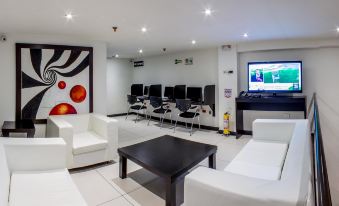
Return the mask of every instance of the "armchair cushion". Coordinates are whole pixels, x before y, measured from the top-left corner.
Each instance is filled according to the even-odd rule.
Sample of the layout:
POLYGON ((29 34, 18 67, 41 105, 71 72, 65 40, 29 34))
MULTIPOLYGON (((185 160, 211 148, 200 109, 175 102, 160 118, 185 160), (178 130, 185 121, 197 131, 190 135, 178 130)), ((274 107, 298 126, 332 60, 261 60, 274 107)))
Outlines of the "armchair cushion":
POLYGON ((12 175, 11 182, 10 205, 13 206, 48 206, 85 206, 87 205, 83 199, 80 193, 77 189, 70 176, 66 169, 58 169, 60 170, 46 171, 24 172, 14 172, 12 175))
POLYGON ((91 131, 87 132, 75 134, 74 133, 73 140, 73 154, 77 155, 80 154, 97 151, 99 150, 103 150, 107 148, 108 144, 107 140, 104 139, 99 136, 94 132, 89 132, 91 131))

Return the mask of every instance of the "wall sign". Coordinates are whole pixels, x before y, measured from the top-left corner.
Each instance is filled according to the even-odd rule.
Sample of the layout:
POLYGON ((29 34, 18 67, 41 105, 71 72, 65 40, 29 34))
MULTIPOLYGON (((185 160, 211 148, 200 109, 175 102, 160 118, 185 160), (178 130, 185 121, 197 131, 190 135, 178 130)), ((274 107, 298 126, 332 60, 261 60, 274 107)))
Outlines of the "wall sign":
POLYGON ((224 89, 224 97, 227 98, 231 98, 232 96, 232 89, 224 89))
POLYGON ((93 47, 84 47, 57 45, 33 44, 28 44, 16 43, 16 120, 29 119, 34 120, 35 123, 46 123, 46 118, 50 115, 75 114, 93 112, 93 47))
POLYGON ((144 61, 134 61, 134 67, 143 67, 144 65, 144 61))
POLYGON ((182 62, 182 60, 180 59, 175 59, 175 64, 181 64, 182 62))
POLYGON ((191 58, 186 58, 185 61, 185 65, 193 65, 193 57, 189 57, 191 58))

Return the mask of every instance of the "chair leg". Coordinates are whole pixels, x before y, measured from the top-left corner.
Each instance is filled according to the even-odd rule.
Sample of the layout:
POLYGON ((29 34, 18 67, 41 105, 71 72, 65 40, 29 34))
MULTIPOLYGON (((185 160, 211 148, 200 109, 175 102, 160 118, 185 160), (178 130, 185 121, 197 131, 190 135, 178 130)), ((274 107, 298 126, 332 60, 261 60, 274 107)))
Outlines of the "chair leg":
POLYGON ((193 126, 195 117, 194 119, 193 117, 191 125, 190 136, 192 136, 193 126))
POLYGON ((175 122, 174 129, 174 134, 175 132, 177 123, 179 116, 180 115, 178 115, 175 122))
POLYGON ((201 127, 200 129, 201 126, 200 121, 200 117, 198 116, 199 129, 200 131, 201 127))
POLYGON ((185 118, 185 122, 186 130, 188 128, 187 125, 187 120, 185 118))
POLYGON ((124 119, 127 120, 130 110, 130 107, 129 107, 126 118, 124 119))
POLYGON ((147 126, 148 125, 149 126, 151 119, 151 115, 148 116, 150 116, 148 122, 147 126))
POLYGON ((141 110, 137 110, 137 116, 135 120, 135 122, 136 124, 139 116, 139 111, 141 110))
POLYGON ((165 116, 165 112, 162 116, 162 120, 160 117, 161 125, 161 129, 163 127, 163 123, 165 116))
POLYGON ((171 124, 172 126, 172 113, 170 113, 170 118, 171 124))

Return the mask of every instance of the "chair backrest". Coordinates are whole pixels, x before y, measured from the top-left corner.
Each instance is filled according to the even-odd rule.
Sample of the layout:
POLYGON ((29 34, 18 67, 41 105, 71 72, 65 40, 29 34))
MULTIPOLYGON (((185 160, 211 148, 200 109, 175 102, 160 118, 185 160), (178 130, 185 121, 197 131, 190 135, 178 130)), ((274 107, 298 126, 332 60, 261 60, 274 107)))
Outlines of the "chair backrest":
POLYGON ((8 204, 8 200, 10 184, 10 172, 8 167, 7 160, 5 152, 5 150, 2 144, 0 142, 0 205, 7 206, 8 204))
POLYGON ((135 104, 137 101, 137 96, 133 95, 127 95, 127 102, 131 105, 135 104))
POLYGON ((176 106, 179 110, 179 111, 183 113, 183 112, 187 112, 191 107, 191 100, 185 99, 176 99, 176 106))
POLYGON ((150 104, 151 104, 153 108, 158 108, 162 106, 162 102, 163 102, 161 97, 150 96, 150 104))
POLYGON ((86 132, 91 128, 89 127, 90 121, 90 114, 74 114, 70 115, 60 115, 56 117, 64 120, 70 124, 71 124, 73 128, 73 132, 76 134, 77 133, 81 133, 86 132))

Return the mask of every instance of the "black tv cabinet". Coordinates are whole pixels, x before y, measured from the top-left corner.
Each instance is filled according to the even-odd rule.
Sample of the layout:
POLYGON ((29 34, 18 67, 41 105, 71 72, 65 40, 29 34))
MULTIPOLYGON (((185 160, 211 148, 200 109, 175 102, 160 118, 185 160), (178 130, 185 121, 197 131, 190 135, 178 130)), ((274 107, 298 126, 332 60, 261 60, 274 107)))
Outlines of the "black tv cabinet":
POLYGON ((248 97, 239 97, 235 99, 236 105, 236 134, 237 138, 244 134, 252 135, 252 131, 244 130, 243 121, 243 110, 270 111, 303 111, 305 120, 307 117, 307 107, 306 96, 270 96, 268 97, 262 97, 258 98, 248 97))

